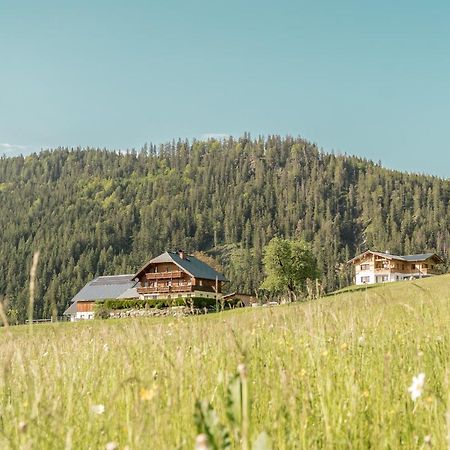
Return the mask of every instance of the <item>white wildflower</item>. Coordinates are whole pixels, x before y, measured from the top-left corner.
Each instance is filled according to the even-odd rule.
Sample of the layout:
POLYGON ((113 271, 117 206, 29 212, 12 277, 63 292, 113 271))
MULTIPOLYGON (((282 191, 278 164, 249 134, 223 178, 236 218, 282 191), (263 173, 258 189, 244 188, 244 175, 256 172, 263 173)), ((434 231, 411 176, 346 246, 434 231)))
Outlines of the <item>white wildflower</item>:
POLYGON ((432 435, 428 435, 424 436, 424 443, 427 444, 431 444, 432 437, 430 436, 432 435))
POLYGON ((420 372, 417 376, 413 377, 412 383, 408 390, 410 393, 412 400, 415 401, 422 395, 425 378, 425 374, 420 372))
POLYGON ((208 439, 206 435, 204 434, 199 434, 196 439, 195 446, 195 450, 209 450, 208 439))
POLYGON ((119 444, 116 442, 108 442, 105 447, 105 450, 118 450, 119 448, 119 444))
POLYGON ((364 345, 365 341, 365 337, 366 336, 362 335, 358 338, 358 341, 359 345, 364 345))
POLYGON ((106 352, 110 351, 109 350, 109 347, 107 343, 106 342, 103 346, 103 350, 106 352))
POLYGON ((241 363, 240 363, 237 368, 238 373, 244 378, 247 376, 247 369, 245 364, 241 363))
POLYGON ((105 406, 102 404, 91 405, 91 411, 95 414, 100 415, 104 413, 105 411, 105 406))

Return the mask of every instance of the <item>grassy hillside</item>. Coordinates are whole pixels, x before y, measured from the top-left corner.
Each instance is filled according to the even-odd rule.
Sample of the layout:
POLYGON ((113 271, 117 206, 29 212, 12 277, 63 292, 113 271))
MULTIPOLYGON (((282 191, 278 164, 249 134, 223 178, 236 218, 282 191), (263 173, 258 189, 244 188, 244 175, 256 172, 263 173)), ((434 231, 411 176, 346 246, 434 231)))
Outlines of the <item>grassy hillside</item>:
POLYGON ((450 275, 431 279, 386 285, 370 289, 339 294, 310 303, 269 308, 254 308, 195 318, 93 321, 85 323, 14 327, 0 331, 0 379, 0 448, 103 449, 109 441, 131 449, 192 449, 196 434, 193 414, 196 398, 209 400, 225 423, 226 383, 241 362, 247 366, 251 404, 249 433, 253 437, 262 430, 266 431, 277 449, 313 448, 346 449, 426 448, 428 438, 434 448, 446 448, 446 412, 449 408, 450 275), (408 391, 412 377, 425 372, 423 395, 413 402, 408 391))

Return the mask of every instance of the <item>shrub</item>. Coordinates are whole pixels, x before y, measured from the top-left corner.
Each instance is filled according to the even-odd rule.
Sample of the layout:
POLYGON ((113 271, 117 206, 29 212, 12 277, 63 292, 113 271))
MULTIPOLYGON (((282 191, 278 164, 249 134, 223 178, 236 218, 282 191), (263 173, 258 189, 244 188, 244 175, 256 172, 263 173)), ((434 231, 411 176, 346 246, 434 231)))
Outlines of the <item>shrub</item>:
POLYGON ((110 309, 103 303, 98 303, 95 305, 94 312, 94 317, 97 319, 108 319, 110 316, 110 309))
POLYGON ((180 298, 176 298, 168 299, 147 299, 143 300, 137 299, 138 300, 126 299, 108 299, 98 303, 96 306, 96 311, 101 307, 107 310, 136 309, 155 308, 163 308, 177 306, 187 306, 197 308, 211 308, 216 306, 216 298, 194 297, 180 298))

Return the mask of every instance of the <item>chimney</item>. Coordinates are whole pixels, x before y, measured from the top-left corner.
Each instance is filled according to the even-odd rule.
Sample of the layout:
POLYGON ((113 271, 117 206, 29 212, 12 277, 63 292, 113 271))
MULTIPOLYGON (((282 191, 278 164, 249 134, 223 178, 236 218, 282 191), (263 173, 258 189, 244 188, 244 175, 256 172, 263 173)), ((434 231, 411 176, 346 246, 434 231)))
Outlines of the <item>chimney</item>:
POLYGON ((180 249, 178 251, 179 256, 181 259, 185 259, 185 254, 184 250, 180 249))

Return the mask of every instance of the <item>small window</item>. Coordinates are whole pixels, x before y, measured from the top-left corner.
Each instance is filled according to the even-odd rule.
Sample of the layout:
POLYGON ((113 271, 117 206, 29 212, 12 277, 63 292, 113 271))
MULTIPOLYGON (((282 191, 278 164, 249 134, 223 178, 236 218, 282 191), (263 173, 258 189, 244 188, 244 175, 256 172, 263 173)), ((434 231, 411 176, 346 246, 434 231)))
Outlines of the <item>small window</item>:
POLYGON ((428 268, 428 264, 423 264, 424 269, 425 268, 428 268))
POLYGON ((412 264, 411 268, 414 269, 416 269, 416 265, 414 264, 412 264))
POLYGON ((360 266, 360 270, 363 271, 368 270, 370 269, 370 265, 368 264, 361 264, 360 266))
POLYGON ((370 277, 368 276, 363 276, 365 277, 361 277, 361 282, 364 283, 369 283, 370 281, 370 277))

